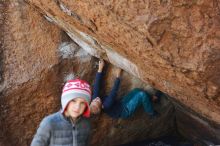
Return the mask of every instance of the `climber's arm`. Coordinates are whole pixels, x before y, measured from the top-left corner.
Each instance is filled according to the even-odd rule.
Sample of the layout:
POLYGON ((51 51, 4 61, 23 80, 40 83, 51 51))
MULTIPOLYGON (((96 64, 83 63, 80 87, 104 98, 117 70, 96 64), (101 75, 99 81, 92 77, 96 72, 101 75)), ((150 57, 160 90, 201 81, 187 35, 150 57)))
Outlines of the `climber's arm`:
POLYGON ((120 84, 121 69, 117 69, 116 73, 116 77, 113 88, 112 89, 109 95, 104 99, 103 103, 103 107, 104 109, 108 109, 111 108, 114 103, 115 99, 117 95, 117 94, 120 84))
POLYGON ((102 72, 104 67, 104 60, 100 60, 99 63, 99 65, 97 73, 96 72, 95 82, 93 87, 93 91, 92 100, 96 98, 97 97, 99 97, 100 86, 103 74, 102 76, 102 72))

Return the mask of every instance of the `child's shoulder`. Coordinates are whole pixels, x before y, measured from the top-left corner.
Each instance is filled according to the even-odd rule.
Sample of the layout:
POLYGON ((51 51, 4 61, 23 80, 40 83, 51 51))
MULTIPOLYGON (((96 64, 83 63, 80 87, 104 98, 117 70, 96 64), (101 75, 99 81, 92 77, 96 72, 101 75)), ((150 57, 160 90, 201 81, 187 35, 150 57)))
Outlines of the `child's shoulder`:
POLYGON ((43 129, 41 130, 46 131, 56 130, 59 125, 65 125, 63 124, 64 122, 62 120, 62 114, 60 112, 56 112, 58 113, 54 113, 49 115, 45 117, 44 117, 40 124, 39 129, 43 129))
POLYGON ((45 117, 44 118, 42 121, 43 124, 51 124, 56 123, 60 121, 61 121, 61 113, 60 112, 56 112, 56 113, 51 114, 45 117))

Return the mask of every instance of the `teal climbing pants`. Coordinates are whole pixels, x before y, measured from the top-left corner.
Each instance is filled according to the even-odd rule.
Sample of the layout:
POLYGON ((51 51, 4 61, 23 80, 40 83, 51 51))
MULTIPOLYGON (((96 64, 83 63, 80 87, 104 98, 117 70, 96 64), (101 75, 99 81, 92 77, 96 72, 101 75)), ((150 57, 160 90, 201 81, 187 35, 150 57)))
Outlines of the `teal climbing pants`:
POLYGON ((153 115, 154 113, 154 112, 151 100, 150 99, 150 95, 146 92, 143 90, 136 88, 134 89, 122 98, 121 103, 123 107, 122 110, 123 108, 121 115, 122 118, 126 118, 130 117, 134 113, 136 109, 142 105, 144 109, 144 111, 150 115, 153 115))

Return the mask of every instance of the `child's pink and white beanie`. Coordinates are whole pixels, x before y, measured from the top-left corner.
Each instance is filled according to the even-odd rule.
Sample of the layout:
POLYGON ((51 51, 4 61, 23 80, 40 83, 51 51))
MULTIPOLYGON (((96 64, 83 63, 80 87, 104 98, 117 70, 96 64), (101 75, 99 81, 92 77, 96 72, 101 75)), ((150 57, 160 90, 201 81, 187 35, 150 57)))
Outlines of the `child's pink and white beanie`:
POLYGON ((89 117, 90 115, 90 111, 89 106, 91 99, 91 91, 90 86, 86 81, 78 79, 74 79, 76 80, 71 80, 67 81, 63 88, 61 98, 61 102, 62 108, 61 112, 63 113, 67 107, 68 103, 75 98, 80 97, 86 100, 85 104, 86 102, 86 108, 83 114, 84 117, 89 117))

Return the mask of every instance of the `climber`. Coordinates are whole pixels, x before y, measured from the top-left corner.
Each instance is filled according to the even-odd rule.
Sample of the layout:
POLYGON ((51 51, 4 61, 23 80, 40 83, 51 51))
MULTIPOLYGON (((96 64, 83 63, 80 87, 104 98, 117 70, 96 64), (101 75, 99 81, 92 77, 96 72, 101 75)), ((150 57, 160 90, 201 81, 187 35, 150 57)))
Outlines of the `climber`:
POLYGON ((78 79, 74 79, 76 80, 71 80, 67 81, 63 89, 61 97, 61 110, 44 118, 41 123, 32 141, 31 146, 44 146, 59 145, 84 146, 88 145, 89 140, 90 128, 90 123, 88 119, 90 115, 90 110, 89 106, 91 98, 91 94, 90 85, 85 81, 78 79))
POLYGON ((158 113, 153 109, 152 105, 152 101, 158 101, 160 96, 161 96, 161 92, 157 91, 155 95, 151 97, 150 96, 147 92, 141 89, 136 88, 129 92, 128 94, 121 98, 121 100, 117 101, 114 99, 116 98, 120 83, 121 69, 118 68, 116 72, 116 77, 112 90, 111 90, 109 95, 104 98, 100 98, 99 95, 100 83, 102 79, 102 73, 104 66, 104 61, 100 59, 99 64, 98 71, 96 75, 95 81, 93 89, 92 101, 90 105, 91 113, 93 114, 97 114, 101 112, 101 109, 111 117, 114 118, 123 118, 123 119, 131 117, 132 115, 139 106, 143 105, 144 109, 144 111, 148 114, 150 118, 154 118, 158 116, 158 113))

